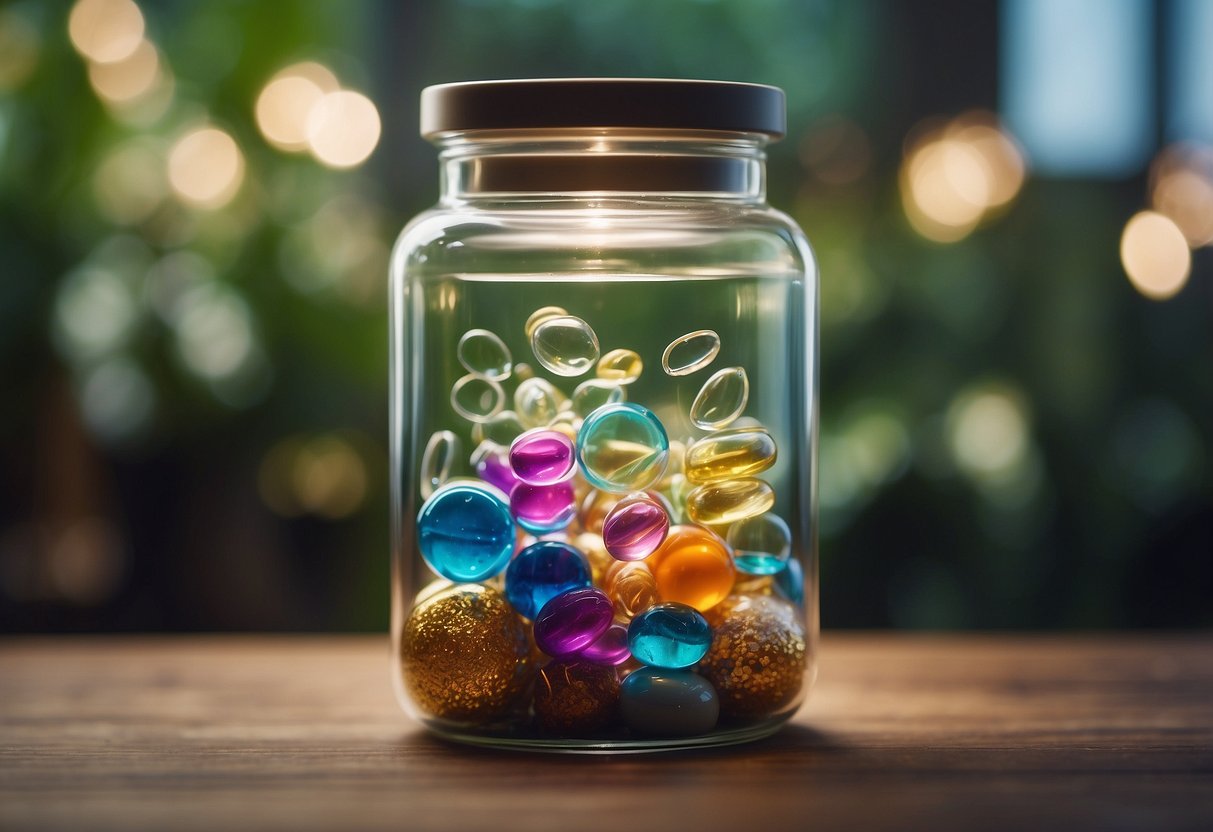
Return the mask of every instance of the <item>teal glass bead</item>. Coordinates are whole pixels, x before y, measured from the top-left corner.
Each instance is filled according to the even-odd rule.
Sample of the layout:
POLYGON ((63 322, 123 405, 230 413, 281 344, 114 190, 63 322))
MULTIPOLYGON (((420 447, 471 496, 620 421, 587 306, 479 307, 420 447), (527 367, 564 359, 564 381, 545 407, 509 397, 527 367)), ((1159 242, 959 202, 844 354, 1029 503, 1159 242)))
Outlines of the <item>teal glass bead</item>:
POLYGON ((682 603, 668 602, 655 605, 636 616, 628 626, 628 647, 636 659, 648 665, 668 669, 687 668, 702 659, 710 647, 712 638, 711 628, 705 617, 692 607, 682 603))
POLYGON ((577 458, 583 473, 591 485, 601 490, 618 493, 644 490, 658 480, 664 472, 669 458, 669 440, 664 426, 651 410, 635 403, 620 402, 606 405, 595 410, 585 419, 578 433, 577 458))
POLYGON ((495 576, 505 568, 513 552, 516 530, 505 496, 490 486, 478 483, 459 482, 446 485, 436 490, 424 503, 418 515, 417 526, 419 549, 427 564, 439 575, 457 583, 479 582, 495 576))

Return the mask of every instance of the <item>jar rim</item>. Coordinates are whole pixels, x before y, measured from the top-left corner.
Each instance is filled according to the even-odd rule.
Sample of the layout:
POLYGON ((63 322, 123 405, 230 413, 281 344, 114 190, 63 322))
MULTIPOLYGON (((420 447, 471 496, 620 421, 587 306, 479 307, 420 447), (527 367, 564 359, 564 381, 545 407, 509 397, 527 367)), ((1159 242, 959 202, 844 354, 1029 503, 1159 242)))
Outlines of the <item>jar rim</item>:
POLYGON ((421 92, 420 134, 429 140, 454 132, 492 130, 519 130, 577 128, 627 128, 762 134, 776 140, 786 133, 785 93, 778 87, 744 82, 679 79, 635 78, 550 78, 454 82, 427 87, 421 92))

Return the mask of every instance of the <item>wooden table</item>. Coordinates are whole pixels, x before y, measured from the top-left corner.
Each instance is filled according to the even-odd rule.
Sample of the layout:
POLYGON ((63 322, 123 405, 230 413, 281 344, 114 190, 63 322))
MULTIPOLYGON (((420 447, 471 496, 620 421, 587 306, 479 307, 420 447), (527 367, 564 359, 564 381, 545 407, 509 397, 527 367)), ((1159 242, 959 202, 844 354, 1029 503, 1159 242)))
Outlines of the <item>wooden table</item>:
POLYGON ((927 829, 1213 829, 1213 636, 933 636, 828 634, 823 641, 820 683, 795 721, 778 736, 754 745, 706 752, 634 756, 549 756, 467 749, 430 738, 403 717, 390 694, 385 637, 80 638, 17 639, 0 642, 0 829, 283 829, 618 830, 927 829))

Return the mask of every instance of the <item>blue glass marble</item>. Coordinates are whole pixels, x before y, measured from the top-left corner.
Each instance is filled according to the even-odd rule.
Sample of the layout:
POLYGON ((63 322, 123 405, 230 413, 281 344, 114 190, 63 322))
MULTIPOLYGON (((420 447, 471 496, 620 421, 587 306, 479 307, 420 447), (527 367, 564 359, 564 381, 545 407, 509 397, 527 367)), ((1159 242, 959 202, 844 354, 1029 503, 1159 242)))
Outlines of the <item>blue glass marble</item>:
POLYGON ((669 669, 687 668, 702 659, 711 645, 712 633, 708 620, 694 608, 682 603, 668 602, 655 605, 636 616, 629 625, 628 634, 629 649, 634 657, 647 665, 669 669))
POLYGON ((579 431, 576 450, 578 462, 586 479, 597 489, 614 493, 643 491, 658 480, 665 471, 669 456, 669 439, 664 426, 652 411, 638 404, 621 402, 600 406, 586 417, 579 431))
POLYGON ((799 560, 791 557, 787 562, 784 569, 775 574, 774 578, 776 587, 782 595, 795 604, 800 605, 804 603, 804 575, 802 566, 799 560))
POLYGON ((515 540, 515 525, 505 498, 498 490, 484 484, 459 482, 440 487, 422 506, 417 519, 418 545, 425 562, 439 575, 456 583, 479 582, 498 574, 505 568, 512 554, 515 540))
POLYGON ((505 592, 508 599, 518 613, 533 620, 541 608, 552 598, 566 591, 591 585, 590 568, 584 555, 571 545, 560 541, 540 541, 524 548, 508 565, 505 575, 505 592))

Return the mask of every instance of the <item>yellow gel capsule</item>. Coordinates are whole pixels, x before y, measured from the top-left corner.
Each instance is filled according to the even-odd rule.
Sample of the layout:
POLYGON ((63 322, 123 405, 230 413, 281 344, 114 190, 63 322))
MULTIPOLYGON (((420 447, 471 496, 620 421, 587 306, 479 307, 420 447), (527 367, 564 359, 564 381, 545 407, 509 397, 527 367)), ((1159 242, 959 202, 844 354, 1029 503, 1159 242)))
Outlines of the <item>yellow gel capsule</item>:
POLYGON ((698 486, 687 495, 687 515, 693 522, 709 525, 726 525, 767 512, 774 505, 775 495, 771 486, 762 480, 751 477, 727 481, 708 483, 698 486))
POLYGON ((564 308, 557 306, 546 306, 538 309, 529 316, 524 326, 525 337, 530 340, 536 327, 541 323, 552 318, 567 316, 568 312, 564 308))
POLYGON ((702 527, 682 525, 672 527, 661 547, 644 561, 653 573, 658 592, 662 600, 687 604, 702 612, 708 610, 729 595, 735 581, 735 571, 727 545, 719 536, 702 527))
POLYGON ((777 456, 777 446, 769 432, 761 428, 733 428, 712 433, 692 444, 687 450, 685 460, 685 473, 688 480, 697 484, 752 476, 769 468, 775 463, 777 456))
POLYGON ((472 430, 472 437, 478 444, 488 441, 500 446, 508 447, 518 435, 527 430, 520 420, 517 413, 512 410, 503 410, 483 422, 474 424, 472 430))
POLYGON ((603 581, 604 590, 613 602, 617 618, 629 620, 660 601, 654 575, 647 565, 641 561, 616 561, 607 568, 603 581))
POLYGON ((586 556, 590 566, 592 580, 595 586, 605 586, 605 581, 608 570, 618 562, 607 551, 600 535, 592 532, 582 532, 574 537, 571 543, 586 556))
POLYGON ((582 375, 595 365, 601 355, 598 337, 588 323, 574 316, 565 315, 544 319, 534 328, 531 335, 532 350, 539 363, 549 371, 561 376, 572 377, 582 375))
POLYGON ((575 388, 572 398, 572 412, 582 418, 589 416, 592 412, 600 407, 626 400, 626 391, 619 382, 600 379, 590 379, 582 383, 575 388))
POLYGON ((596 374, 599 379, 617 384, 625 385, 634 382, 641 374, 643 370, 643 362, 638 353, 629 349, 615 349, 606 353, 599 359, 596 369, 596 374))

